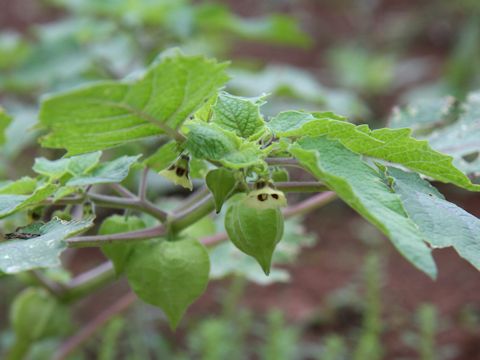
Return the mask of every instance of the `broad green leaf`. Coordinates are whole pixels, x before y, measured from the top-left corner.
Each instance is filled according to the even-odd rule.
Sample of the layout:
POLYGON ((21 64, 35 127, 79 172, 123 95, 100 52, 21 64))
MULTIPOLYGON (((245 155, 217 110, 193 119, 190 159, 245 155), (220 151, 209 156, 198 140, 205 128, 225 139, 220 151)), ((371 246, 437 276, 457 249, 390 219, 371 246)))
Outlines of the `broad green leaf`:
POLYGON ((375 130, 370 130, 367 125, 356 126, 350 123, 332 118, 328 113, 312 114, 295 111, 281 113, 271 120, 268 124, 277 136, 290 136, 294 137, 309 136, 327 136, 333 140, 337 140, 345 147, 356 153, 396 163, 440 181, 453 184, 474 191, 480 191, 480 185, 475 185, 471 183, 467 176, 452 164, 452 157, 438 152, 429 147, 428 142, 411 138, 411 129, 390 129, 386 128, 375 130))
POLYGON ((239 194, 232 202, 227 210, 225 217, 225 228, 230 239, 237 248, 246 254, 251 256, 256 259, 266 275, 269 275, 274 249, 283 236, 284 226, 283 216, 279 208, 267 209, 259 209, 248 205, 245 194, 239 194))
POLYGON ((0 145, 4 143, 5 141, 5 137, 4 133, 6 128, 10 125, 11 121, 11 117, 7 115, 3 109, 3 108, 0 107, 0 145))
POLYGON ((455 112, 455 99, 452 97, 447 97, 443 98, 435 98, 419 99, 413 103, 407 105, 403 107, 395 107, 389 119, 389 126, 393 128, 411 128, 415 134, 422 132, 430 131, 436 127, 443 126, 449 123, 455 112))
POLYGON ((144 76, 133 82, 122 82, 108 81, 85 86, 79 89, 51 96, 43 101, 40 111, 40 123, 51 132, 41 140, 43 146, 57 148, 66 148, 71 155, 105 149, 150 136, 164 134, 175 136, 175 132, 187 117, 201 107, 204 101, 215 95, 216 91, 226 82, 227 78, 224 71, 226 64, 208 60, 199 56, 185 56, 179 53, 169 56, 165 56, 157 63, 151 66, 144 76))
POLYGON ((189 125, 190 132, 188 134, 186 145, 191 154, 197 158, 217 161, 227 167, 237 169, 263 163, 260 158, 261 154, 259 147, 255 143, 243 141, 232 132, 222 129, 218 125, 209 123, 193 123, 189 125))
POLYGON ((28 177, 23 177, 18 180, 2 184, 0 188, 0 194, 21 195, 30 194, 34 192, 37 186, 37 182, 35 179, 28 177))
POLYGON ((236 188, 237 182, 235 175, 232 171, 224 168, 219 168, 208 172, 206 179, 206 184, 208 188, 213 195, 215 202, 216 212, 219 213, 225 200, 231 195, 236 188))
MULTIPOLYGON (((142 229, 146 227, 145 221, 135 216, 128 216, 128 217, 117 215, 112 215, 103 221, 98 233, 101 235, 113 234, 125 232, 129 232, 142 229)), ((120 244, 111 244, 102 246, 101 248, 104 254, 113 262, 116 274, 118 275, 124 272, 128 258, 132 252, 135 244, 130 243, 120 244)))
POLYGON ((47 176, 52 179, 58 179, 68 173, 74 176, 79 176, 83 175, 91 170, 99 163, 102 154, 100 151, 56 160, 49 160, 45 158, 36 158, 32 169, 39 174, 47 176))
POLYGON ((400 196, 392 192, 390 188, 386 185, 379 173, 362 161, 360 155, 353 153, 337 141, 322 137, 300 139, 290 150, 300 162, 304 166, 316 177, 337 193, 339 197, 389 237, 395 246, 410 262, 433 278, 436 276, 436 267, 429 248, 424 242, 424 238, 415 225, 410 219, 403 208, 400 196))
POLYGON ((89 173, 85 175, 73 177, 65 184, 68 186, 82 186, 105 183, 118 183, 122 181, 127 177, 131 167, 138 159, 141 155, 136 156, 123 156, 112 161, 103 163, 100 164, 89 173))
POLYGON ((405 210, 428 242, 435 248, 440 248, 453 246, 458 253, 478 269, 480 269, 480 220, 456 205, 446 200, 434 187, 414 173, 408 173, 396 168, 388 167, 388 175, 394 179, 393 188, 401 197, 405 210))
POLYGON ((184 239, 175 241, 150 241, 136 247, 128 261, 126 271, 128 280, 133 290, 140 298, 146 302, 159 307, 165 312, 169 320, 171 328, 175 329, 186 310, 205 290, 208 284, 210 264, 208 253, 204 246, 194 239, 184 239))
POLYGON ((252 99, 241 97, 231 95, 225 92, 220 93, 214 106, 213 107, 213 113, 212 122, 217 124, 223 128, 235 132, 239 137, 248 138, 253 135, 258 133, 264 129, 264 122, 260 112, 260 107, 263 103, 263 99, 252 99))
POLYGON ((290 45, 302 46, 308 46, 311 42, 310 38, 301 30, 295 20, 287 16, 274 14, 266 17, 244 19, 235 15, 225 6, 217 4, 204 4, 196 9, 196 19, 198 26, 202 29, 213 31, 218 34, 229 32, 235 35, 249 40, 290 45))
POLYGON ((15 273, 38 268, 55 267, 60 265, 59 255, 68 247, 64 240, 70 237, 86 230, 93 225, 93 219, 89 218, 79 221, 75 220, 71 221, 63 221, 56 218, 39 228, 39 236, 28 240, 12 240, 0 242, 0 272, 9 273, 15 273))
POLYGON ((351 91, 328 88, 319 83, 315 78, 311 76, 311 72, 290 66, 270 65, 259 71, 253 72, 250 70, 232 69, 228 72, 233 76, 228 85, 229 89, 234 89, 235 93, 248 95, 265 93, 274 95, 269 101, 269 109, 278 109, 278 111, 272 111, 273 113, 291 108, 320 109, 329 110, 356 118, 354 119, 365 117, 369 112, 366 106, 355 93, 351 91))
POLYGON ((29 342, 41 340, 45 338, 65 335, 69 330, 71 325, 69 308, 66 305, 62 304, 53 296, 43 289, 30 287, 25 289, 15 297, 10 310, 10 321, 16 337, 18 341, 27 341, 29 342))
POLYGON ((435 130, 426 137, 433 148, 437 150, 450 155, 454 157, 457 165, 462 169, 468 172, 476 173, 480 173, 480 164, 478 161, 480 157, 480 91, 469 94, 466 102, 462 104, 460 115, 455 121, 447 126, 435 130), (472 156, 478 160, 474 167, 471 161, 464 160, 468 157, 472 156))
POLYGON ((152 155, 143 161, 143 164, 157 172, 159 172, 165 169, 170 165, 178 158, 179 154, 177 143, 174 140, 168 143, 163 145, 152 155))
POLYGON ((4 194, 0 195, 0 218, 6 217, 11 214, 28 208, 34 206, 38 205, 49 196, 53 194, 57 188, 57 186, 53 184, 40 185, 42 186, 37 187, 33 193, 27 195, 23 194, 19 195, 11 194, 4 194))

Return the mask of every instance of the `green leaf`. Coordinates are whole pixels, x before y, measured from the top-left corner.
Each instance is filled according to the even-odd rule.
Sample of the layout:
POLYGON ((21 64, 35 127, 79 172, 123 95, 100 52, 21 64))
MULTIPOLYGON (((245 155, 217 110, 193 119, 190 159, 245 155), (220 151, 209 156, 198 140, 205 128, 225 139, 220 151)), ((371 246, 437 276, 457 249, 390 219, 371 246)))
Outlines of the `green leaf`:
POLYGON ((263 103, 263 99, 252 99, 241 97, 231 95, 225 92, 220 93, 214 106, 213 107, 213 113, 212 122, 217 124, 223 128, 235 132, 239 137, 248 138, 253 135, 258 133, 264 129, 264 122, 260 112, 260 107, 263 103))
POLYGON ((53 194, 57 188, 57 186, 53 184, 46 184, 40 186, 36 188, 34 192, 28 195, 4 194, 0 195, 0 218, 5 217, 13 213, 38 205, 49 196, 53 194))
POLYGON ((136 156, 123 156, 110 162, 102 163, 96 167, 88 174, 80 176, 77 176, 69 180, 66 184, 68 186, 82 186, 105 183, 118 183, 123 181, 127 177, 131 167, 142 155, 138 155, 136 156))
POLYGON ((4 133, 6 129, 10 124, 12 119, 11 118, 11 117, 7 115, 2 107, 0 107, 0 145, 4 143, 5 141, 5 137, 4 133))
POLYGON ((40 123, 51 132, 41 140, 43 146, 55 148, 66 148, 70 155, 105 149, 150 136, 165 134, 176 138, 176 131, 187 117, 201 107, 205 100, 215 95, 217 91, 227 80, 225 73, 226 63, 220 63, 197 56, 186 56, 177 52, 170 56, 165 56, 157 63, 153 64, 143 77, 133 82, 124 82, 107 81, 86 86, 79 89, 58 94, 50 97, 43 101, 40 111, 40 123))
POLYGON ((440 153, 429 147, 428 142, 411 138, 411 129, 390 129, 386 128, 375 130, 370 130, 367 125, 356 126, 350 123, 332 118, 329 113, 313 114, 294 111, 288 111, 278 115, 268 124, 277 136, 290 136, 294 137, 309 136, 327 136, 331 139, 337 140, 345 147, 356 153, 396 163, 440 181, 453 184, 474 191, 480 191, 480 185, 475 185, 471 183, 467 176, 452 164, 452 157, 440 153))
POLYGON ((165 169, 177 159, 179 155, 178 147, 176 141, 172 141, 166 144, 165 144, 158 149, 155 153, 144 160, 143 164, 157 172, 159 172, 165 169))
POLYGON ((406 214, 399 195, 393 193, 383 180, 379 173, 362 161, 360 156, 347 149, 337 141, 322 137, 300 139, 290 150, 304 167, 310 170, 314 176, 336 192, 338 196, 390 238, 395 246, 410 262, 433 278, 436 276, 436 267, 429 248, 424 242, 424 238, 415 225, 406 214))
MULTIPOLYGON (((145 223, 141 218, 134 216, 128 216, 128 217, 117 215, 112 215, 103 221, 98 233, 101 235, 113 234, 133 231, 142 229, 146 227, 145 223)), ((125 269, 128 258, 131 254, 135 245, 131 243, 127 243, 114 244, 106 245, 101 247, 103 253, 113 262, 116 274, 118 275, 122 273, 125 269)))
POLYGON ((276 14, 264 17, 246 19, 235 15, 225 6, 217 4, 205 4, 196 8, 196 20, 200 28, 212 31, 217 34, 221 34, 230 32, 237 36, 250 40, 289 45, 293 45, 305 47, 311 43, 311 39, 300 29, 297 22, 293 19, 287 16, 276 14))
POLYGON ((204 246, 194 239, 186 239, 174 241, 151 241, 137 246, 128 261, 126 271, 128 280, 133 290, 140 298, 146 302, 159 307, 166 313, 171 327, 175 329, 186 310, 205 290, 208 283, 210 264, 208 253, 204 246))
POLYGON ((414 102, 403 107, 395 107, 389 119, 389 126, 393 128, 411 128, 415 133, 428 131, 432 130, 436 127, 448 124, 455 112, 455 99, 452 97, 446 97, 442 98, 419 99, 414 102))
POLYGON ((455 121, 447 126, 433 131, 427 138, 432 147, 437 150, 453 156, 457 165, 463 170, 469 173, 480 173, 480 162, 478 162, 480 151, 480 91, 469 94, 466 102, 462 104, 460 115, 455 121), (472 156, 477 159, 477 164, 472 164, 472 161, 466 161, 467 156, 472 156))
POLYGON ((216 212, 219 213, 225 200, 232 194, 236 187, 237 183, 234 172, 230 170, 223 168, 212 170, 207 174, 206 179, 206 184, 208 188, 213 195, 215 202, 216 212))
POLYGON ((251 256, 257 260, 266 275, 270 272, 272 257, 276 246, 282 238, 284 230, 284 225, 283 216, 279 208, 269 209, 259 209, 247 205, 245 194, 239 194, 232 201, 232 203, 227 210, 225 217, 225 228, 230 239, 237 248, 246 254, 251 256))
POLYGON ((68 173, 74 176, 80 176, 88 172, 92 169, 99 163, 102 154, 100 151, 56 160, 50 160, 43 158, 37 158, 32 169, 39 174, 47 176, 52 179, 58 179, 68 173))
POLYGON ((31 342, 41 340, 45 338, 65 335, 71 326, 69 310, 67 306, 62 304, 53 296, 43 289, 37 288, 27 288, 15 297, 10 310, 10 319, 12 327, 14 330, 17 341, 24 341, 31 342))
POLYGON ((480 271, 480 220, 456 205, 446 200, 434 187, 414 173, 408 173, 396 168, 388 167, 388 175, 394 179, 393 188, 401 197, 403 205, 409 216, 413 220, 424 237, 434 248, 441 248, 453 246, 458 253, 480 271))
POLYGON ((21 195, 30 194, 34 192, 37 186, 37 182, 35 179, 28 177, 23 177, 18 180, 2 184, 0 188, 0 194, 21 195))
POLYGON ((227 167, 235 169, 256 165, 262 163, 261 156, 262 154, 258 146, 252 142, 243 141, 232 132, 222 129, 218 125, 209 123, 193 123, 189 125, 190 131, 187 138, 186 146, 193 156, 202 159, 217 161, 227 167))
POLYGON ((0 242, 0 271, 6 273, 17 273, 38 268, 55 267, 60 265, 59 255, 68 247, 64 240, 70 237, 86 230, 93 225, 93 219, 89 218, 79 221, 63 221, 56 218, 44 225, 39 230, 39 236, 28 240, 13 240, 0 242))

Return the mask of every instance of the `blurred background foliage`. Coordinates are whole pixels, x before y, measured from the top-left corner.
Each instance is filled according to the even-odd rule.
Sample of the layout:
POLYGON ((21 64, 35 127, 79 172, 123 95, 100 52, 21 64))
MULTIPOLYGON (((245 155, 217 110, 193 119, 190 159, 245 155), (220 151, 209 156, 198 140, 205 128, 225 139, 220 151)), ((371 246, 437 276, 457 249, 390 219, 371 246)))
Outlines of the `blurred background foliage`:
MULTIPOLYGON (((330 110, 349 117, 351 121, 377 126, 412 127, 418 137, 427 137, 434 145, 437 134, 431 132, 449 121, 457 100, 463 100, 480 85, 480 1, 408 0, 268 0, 264 1, 114 0, 0 0, 0 103, 14 119, 7 129, 5 144, 0 146, 0 180, 7 180, 30 174, 34 156, 62 156, 58 151, 39 149, 35 140, 42 132, 35 127, 38 103, 43 95, 90 81, 133 77, 167 48, 178 47, 188 54, 201 54, 231 61, 228 91, 237 95, 254 96, 269 94, 264 110, 268 116, 287 109, 330 110), (396 104, 409 106, 391 111, 396 104)), ((258 359, 423 359, 474 359, 480 356, 480 302, 477 273, 444 249, 439 254, 441 277, 435 285, 407 265, 374 230, 338 203, 307 217, 306 227, 299 221, 291 221, 275 263, 280 264, 268 279, 260 274, 253 263, 226 243, 212 250, 214 284, 199 305, 195 305, 177 334, 167 331, 160 311, 138 303, 124 316, 114 317, 70 359, 258 359)), ((473 146, 457 155, 463 169, 480 171, 478 111, 469 118, 443 129, 455 141, 468 135, 473 146), (462 156, 477 154, 463 164, 462 156)), ((0 279, 0 352, 12 342, 13 334, 8 325, 7 308, 15 296, 31 279, 23 276, 0 279)), ((73 318, 76 330, 102 310, 97 303, 113 301, 126 286, 122 282, 74 306, 73 318)), ((29 359, 49 359, 62 340, 63 330, 40 341, 31 352, 29 359)), ((86 250, 83 256, 66 255, 74 275, 100 262, 98 253, 86 250)), ((449 195, 478 216, 480 200, 448 189, 449 195)), ((209 219, 190 230, 208 235, 217 229, 218 224, 209 219)), ((151 179, 151 191, 156 194, 172 192, 159 178, 151 179)), ((148 144, 128 146, 112 152, 131 153, 156 145, 148 144)), ((58 279, 67 279, 72 275, 60 270, 49 275, 58 279)), ((8 219, 1 227, 13 227, 19 219, 8 219)))

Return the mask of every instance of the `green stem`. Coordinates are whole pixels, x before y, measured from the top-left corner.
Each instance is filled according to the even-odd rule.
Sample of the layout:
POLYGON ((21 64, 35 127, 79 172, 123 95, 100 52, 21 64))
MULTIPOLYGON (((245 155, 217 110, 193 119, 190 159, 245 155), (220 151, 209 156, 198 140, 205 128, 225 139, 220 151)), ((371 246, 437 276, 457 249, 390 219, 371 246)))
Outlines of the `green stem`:
POLYGON ((291 181, 287 182, 276 182, 275 187, 279 190, 286 192, 301 192, 305 193, 310 192, 324 192, 329 190, 329 188, 321 183, 314 181, 301 181, 303 182, 295 181, 291 181))
POLYGON ((88 198, 92 200, 97 206, 111 208, 130 209, 148 213, 162 222, 166 221, 168 214, 157 207, 147 200, 142 200, 136 197, 134 198, 127 198, 104 195, 91 193, 92 194, 88 194, 88 198))
MULTIPOLYGON (((107 262, 79 276, 70 283, 67 288, 67 300, 77 299, 99 288, 114 279, 114 271, 110 262, 107 262)), ((73 238, 68 240, 70 247, 96 246, 100 246, 106 242, 136 241, 147 238, 160 236, 155 234, 166 233, 166 226, 162 225, 158 227, 129 233, 87 237, 73 238), (142 232, 144 235, 137 235, 142 232)), ((300 203, 287 208, 283 212, 286 218, 295 216, 307 213, 317 208, 324 206, 336 198, 336 194, 332 192, 326 192, 314 196, 300 203)), ((207 198, 196 206, 195 209, 191 209, 193 216, 186 211, 184 215, 180 214, 179 218, 171 223, 176 223, 177 231, 192 224, 200 218, 213 211, 214 205, 211 198, 207 198)), ((200 239, 202 243, 207 246, 212 246, 228 239, 227 233, 219 233, 211 236, 200 239)))
POLYGON ((67 302, 72 302, 99 289, 114 279, 115 275, 113 266, 111 262, 106 262, 86 272, 71 280, 66 288, 66 292, 63 299, 67 302))

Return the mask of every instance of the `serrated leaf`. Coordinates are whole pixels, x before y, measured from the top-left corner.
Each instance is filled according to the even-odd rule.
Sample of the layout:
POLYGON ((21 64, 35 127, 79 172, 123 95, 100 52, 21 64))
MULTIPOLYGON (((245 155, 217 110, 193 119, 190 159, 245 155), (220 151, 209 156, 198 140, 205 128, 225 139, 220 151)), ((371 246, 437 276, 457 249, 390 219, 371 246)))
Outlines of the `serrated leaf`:
POLYGON ((51 132, 41 140, 43 146, 55 148, 66 148, 70 155, 105 149, 150 136, 164 134, 175 136, 174 132, 189 115, 201 107, 204 101, 215 95, 216 91, 228 80, 224 72, 226 65, 198 56, 186 56, 179 53, 164 57, 150 68, 139 80, 131 82, 108 81, 85 86, 79 89, 58 94, 43 100, 40 111, 40 123, 51 132))
MULTIPOLYGON (((146 227, 145 221, 135 216, 128 216, 128 217, 117 215, 112 215, 103 221, 98 233, 101 235, 113 234, 125 232, 129 232, 142 229, 146 227)), ((113 262, 116 274, 118 275, 124 272, 128 258, 132 252, 135 244, 129 243, 121 244, 115 244, 105 245, 101 247, 103 253, 113 262)))
POLYGON ((410 169, 421 173, 442 182, 451 183, 472 191, 480 191, 480 185, 472 184, 466 175, 456 168, 452 163, 453 158, 432 149, 426 141, 414 139, 411 135, 411 129, 390 129, 386 128, 375 130, 370 130, 367 125, 356 126, 350 123, 333 119, 328 116, 312 114, 295 111, 281 113, 271 120, 268 124, 277 136, 289 136, 293 137, 310 136, 327 136, 331 139, 339 141, 343 146, 356 153, 400 164, 410 169))
POLYGON ((36 158, 32 169, 39 174, 46 176, 52 179, 58 179, 68 173, 74 176, 80 176, 88 172, 99 163, 102 153, 100 151, 56 160, 49 160, 45 158, 36 158))
POLYGON ((65 184, 68 186, 82 186, 105 183, 118 183, 123 181, 127 177, 131 167, 142 155, 138 155, 136 156, 123 156, 112 161, 103 163, 100 164, 89 173, 85 175, 73 177, 65 184))
POLYGON ((53 184, 45 184, 47 185, 42 185, 36 188, 34 192, 28 195, 4 194, 0 195, 0 219, 14 213, 28 208, 39 204, 49 196, 53 194, 57 188, 57 186, 53 184))
POLYGON ((249 206, 245 194, 239 194, 232 202, 227 210, 225 217, 225 228, 230 239, 237 248, 246 254, 255 258, 266 275, 270 274, 271 263, 274 251, 283 236, 284 226, 283 216, 279 208, 261 209, 249 206))
POLYGON ((237 183, 234 173, 230 170, 222 168, 209 171, 206 177, 206 184, 208 188, 213 195, 215 202, 216 212, 219 213, 225 200, 232 194, 236 187, 237 183))
POLYGON ((262 154, 258 146, 252 142, 243 141, 232 132, 223 129, 216 124, 206 123, 193 123, 189 125, 190 131, 187 138, 186 146, 193 156, 202 159, 217 161, 227 167, 235 169, 251 166, 262 163, 262 154))
POLYGON ((388 175, 394 179, 393 188, 401 197, 405 209, 409 216, 415 223, 426 240, 435 248, 441 248, 453 246, 458 253, 480 271, 480 220, 456 205, 446 200, 434 187, 414 173, 408 173, 396 168, 388 167, 388 175))
POLYGON ((34 192, 37 186, 37 182, 35 179, 28 177, 23 177, 18 180, 2 184, 0 188, 0 194, 21 195, 30 194, 34 192))
POLYGON ((159 172, 165 169, 177 159, 179 155, 178 147, 176 141, 172 141, 168 143, 163 145, 153 154, 143 161, 143 164, 157 172, 159 172))
POLYGON ((242 97, 234 96, 225 92, 220 93, 214 106, 213 107, 213 115, 211 121, 228 130, 233 131, 237 135, 244 138, 248 138, 264 129, 264 122, 260 112, 260 105, 262 104, 262 100, 258 99, 251 99, 242 97))
POLYGON ((136 247, 128 261, 126 271, 129 283, 135 293, 146 302, 159 307, 165 312, 169 320, 171 328, 176 328, 186 310, 205 290, 208 283, 210 266, 208 253, 204 246, 194 239, 186 239, 174 241, 151 241, 136 247))
POLYGON ((12 119, 11 118, 11 117, 6 114, 3 108, 0 107, 0 145, 4 143, 5 141, 5 137, 4 133, 6 129, 10 124, 12 119))
POLYGON ((423 236, 406 214, 399 195, 393 193, 383 180, 379 173, 374 170, 361 160, 360 156, 347 149, 340 142, 324 137, 300 139, 290 150, 304 167, 310 170, 314 176, 336 192, 339 197, 389 237, 396 248, 415 266, 433 278, 436 276, 436 267, 429 248, 424 242, 423 236))
POLYGON ((38 268, 55 267, 60 265, 59 255, 68 247, 64 240, 89 228, 93 225, 93 218, 77 221, 63 221, 58 219, 54 219, 40 228, 40 236, 27 240, 13 240, 0 242, 0 271, 8 274, 15 273, 38 268))

